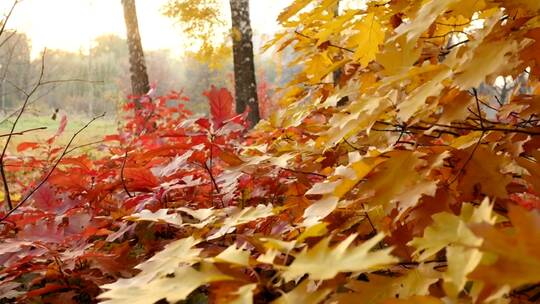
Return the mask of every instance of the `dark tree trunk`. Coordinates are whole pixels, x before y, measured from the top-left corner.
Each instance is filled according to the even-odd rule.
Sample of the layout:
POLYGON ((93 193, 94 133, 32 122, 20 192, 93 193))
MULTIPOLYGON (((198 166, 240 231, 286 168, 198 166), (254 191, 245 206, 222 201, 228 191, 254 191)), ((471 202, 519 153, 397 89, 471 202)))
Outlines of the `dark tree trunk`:
MULTIPOLYGON (((132 94, 136 96, 142 96, 148 92, 150 88, 144 55, 139 31, 135 0, 122 0, 127 36, 127 40, 129 52, 130 72, 132 90, 132 94)), ((135 104, 137 108, 140 108, 140 101, 135 99, 135 104)))
POLYGON ((250 24, 249 5, 249 0, 230 0, 232 23, 233 51, 234 63, 235 92, 236 106, 237 113, 243 113, 248 105, 250 109, 248 119, 253 126, 260 120, 258 104, 256 78, 255 73, 253 49, 252 36, 252 29, 250 24))

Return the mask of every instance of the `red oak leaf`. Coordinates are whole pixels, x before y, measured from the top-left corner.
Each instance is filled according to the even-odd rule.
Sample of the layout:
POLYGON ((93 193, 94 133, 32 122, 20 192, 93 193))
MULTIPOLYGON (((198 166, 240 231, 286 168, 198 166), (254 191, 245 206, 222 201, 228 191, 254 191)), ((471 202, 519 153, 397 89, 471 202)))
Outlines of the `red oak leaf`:
POLYGON ((218 89, 212 85, 210 90, 203 93, 203 95, 209 99, 211 116, 214 124, 217 128, 221 127, 225 121, 233 117, 235 114, 234 107, 233 109, 234 100, 230 92, 225 88, 218 89))

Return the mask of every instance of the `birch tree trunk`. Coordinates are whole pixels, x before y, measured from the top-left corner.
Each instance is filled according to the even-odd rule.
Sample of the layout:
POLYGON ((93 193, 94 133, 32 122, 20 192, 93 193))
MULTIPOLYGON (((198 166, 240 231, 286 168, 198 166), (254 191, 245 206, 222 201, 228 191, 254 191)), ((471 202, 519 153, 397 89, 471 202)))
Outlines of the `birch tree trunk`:
MULTIPOLYGON (((132 94, 136 96, 142 96, 148 92, 150 88, 144 55, 139 31, 135 0, 122 0, 122 2, 126 27, 128 48, 129 52, 130 71, 130 75, 132 90, 132 94)), ((135 101, 136 108, 141 108, 140 102, 137 98, 135 101)))
POLYGON ((260 120, 258 104, 257 89, 254 62, 252 35, 252 29, 250 23, 249 4, 249 0, 230 0, 232 24, 233 51, 234 67, 235 88, 236 110, 237 113, 243 113, 249 105, 250 110, 248 115, 248 119, 253 126, 260 120))

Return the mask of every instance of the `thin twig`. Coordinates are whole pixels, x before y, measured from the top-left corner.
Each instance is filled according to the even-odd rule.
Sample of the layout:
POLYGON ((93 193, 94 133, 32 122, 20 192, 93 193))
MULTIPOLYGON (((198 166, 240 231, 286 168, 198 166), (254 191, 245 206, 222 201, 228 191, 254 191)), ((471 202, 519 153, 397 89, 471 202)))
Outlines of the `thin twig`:
MULTIPOLYGON (((442 124, 422 121, 421 122, 430 126, 408 126, 408 133, 413 133, 410 129, 414 130, 425 131, 430 129, 434 126, 438 126, 438 127, 458 130, 475 131, 496 131, 512 133, 517 133, 524 134, 532 136, 540 136, 540 131, 535 131, 519 128, 513 128, 506 126, 507 127, 487 126, 483 128, 470 125, 466 126, 459 126, 442 124)), ((377 121, 377 123, 381 124, 395 127, 395 129, 376 129, 372 128, 371 130, 377 131, 392 132, 401 132, 400 125, 394 124, 389 123, 384 121, 377 121)), ((458 136, 460 135, 455 133, 450 133, 446 130, 439 130, 437 129, 432 131, 448 133, 458 136)), ((489 122, 492 123, 496 122, 489 122)), ((501 125, 505 124, 498 124, 501 125)))
POLYGON ((21 131, 11 133, 1 134, 0 133, 0 138, 3 137, 7 137, 11 135, 11 136, 20 135, 24 135, 26 133, 33 131, 40 130, 44 130, 48 128, 46 127, 36 127, 38 128, 33 128, 21 131))
POLYGON ((457 33, 467 35, 467 33, 463 31, 457 30, 453 30, 444 34, 433 36, 429 36, 425 37, 425 36, 419 38, 424 39, 430 39, 439 38, 443 38, 451 34, 453 34, 457 33))
MULTIPOLYGON (((366 210, 364 213, 365 218, 369 221, 368 222, 372 229, 372 233, 375 235, 377 234, 377 230, 374 225, 369 216, 368 212, 366 210)), ((379 249, 383 249, 383 246, 380 241, 378 244, 379 249)))
POLYGON ((84 144, 77 146, 74 147, 69 150, 68 150, 66 154, 69 154, 74 151, 78 149, 85 148, 83 147, 91 146, 97 144, 99 144, 105 142, 105 140, 98 140, 100 141, 96 141, 84 144))
POLYGON ((405 123, 404 124, 398 127, 398 128, 402 130, 401 131, 398 137, 398 138, 394 144, 394 146, 398 144, 402 138, 405 133, 408 131, 406 129, 407 127, 405 123))
POLYGON ((468 39, 464 39, 466 40, 463 40, 447 47, 443 50, 441 51, 441 55, 447 55, 452 49, 461 45, 469 42, 470 40, 468 39))
MULTIPOLYGON (((344 47, 339 46, 331 43, 326 44, 330 47, 332 47, 346 51, 351 53, 355 53, 355 51, 351 49, 344 47)), ((317 39, 308 36, 302 33, 297 30, 295 30, 295 34, 296 34, 305 38, 315 41, 317 39)))
POLYGON ((2 23, 2 25, 0 29, 0 34, 1 36, 4 32, 7 24, 16 6, 19 2, 19 0, 15 0, 12 5, 8 13, 5 17, 2 23))
POLYGON ((210 178, 211 178, 212 183, 217 193, 220 194, 220 189, 213 175, 213 174, 210 169, 206 163, 205 162, 203 167, 204 167, 208 173, 210 178))
POLYGON ((435 24, 440 25, 452 27, 457 27, 469 25, 470 23, 474 21, 478 20, 480 19, 473 19, 467 22, 457 24, 459 23, 457 23, 451 24, 453 23, 434 22, 435 24))
POLYGON ((60 79, 56 80, 43 81, 41 84, 41 85, 45 85, 61 83, 72 82, 78 82, 94 84, 102 84, 105 82, 102 80, 95 80, 77 79, 60 79))
POLYGON ((463 172, 468 164, 472 159, 476 151, 480 145, 483 138, 485 134, 485 132, 482 132, 481 136, 480 134, 480 137, 476 143, 467 159, 458 171, 456 175, 454 177, 449 183, 449 185, 453 184, 459 177, 463 172))
POLYGON ((126 146, 125 152, 122 163, 120 174, 120 179, 124 190, 128 196, 128 197, 132 198, 133 196, 129 191, 125 180, 124 173, 125 167, 127 162, 128 154, 128 149, 126 146))
POLYGON ((478 113, 478 116, 480 120, 480 127, 483 129, 481 130, 485 130, 485 127, 484 127, 482 114, 479 101, 478 94, 476 88, 471 89, 473 90, 474 95, 477 109, 478 113))
POLYGON ((324 178, 328 177, 326 175, 313 172, 309 172, 297 170, 286 168, 281 168, 282 170, 287 171, 294 173, 307 175, 311 175, 323 178, 324 178))

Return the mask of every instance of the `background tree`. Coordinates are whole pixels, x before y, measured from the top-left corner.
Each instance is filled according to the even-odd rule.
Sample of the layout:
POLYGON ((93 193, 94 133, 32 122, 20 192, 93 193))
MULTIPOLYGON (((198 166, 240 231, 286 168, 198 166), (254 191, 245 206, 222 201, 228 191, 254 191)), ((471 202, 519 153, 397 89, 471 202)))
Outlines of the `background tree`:
POLYGON ((0 49, 0 100, 1 110, 4 111, 16 105, 24 96, 16 87, 22 88, 26 87, 30 78, 31 70, 30 48, 31 49, 29 40, 24 33, 18 33, 14 31, 5 31, 1 36, 5 41, 0 49))
POLYGON ((213 69, 220 69, 224 68, 223 62, 227 61, 231 54, 231 50, 227 43, 228 33, 227 24, 220 9, 220 1, 216 0, 194 0, 188 1, 174 0, 170 0, 164 7, 164 15, 178 21, 182 29, 183 33, 188 38, 185 42, 187 55, 207 64, 213 69))
MULTIPOLYGON (((149 83, 141 40, 138 26, 138 22, 136 10, 135 0, 122 0, 127 36, 131 77, 132 93, 133 95, 140 96, 148 92, 149 88, 149 83)), ((135 106, 140 107, 139 103, 136 99, 135 106)))
POLYGON ((227 22, 221 17, 225 14, 220 11, 220 2, 215 0, 198 0, 190 1, 170 0, 165 7, 165 15, 179 20, 188 36, 194 40, 196 45, 196 58, 207 63, 211 69, 221 62, 230 54, 228 42, 232 40, 235 96, 237 113, 242 113, 248 105, 251 110, 248 117, 252 124, 256 124, 260 119, 258 102, 252 38, 253 34, 250 22, 249 7, 249 0, 230 0, 231 26, 230 34, 233 39, 219 38, 228 36, 228 32, 222 31, 227 22))
POLYGON ((249 107, 248 119, 252 124, 256 124, 260 120, 259 113, 257 93, 257 88, 254 63, 252 35, 252 30, 250 22, 249 7, 249 0, 230 0, 232 27, 233 55, 234 65, 235 87, 236 109, 237 113, 242 113, 249 107))

